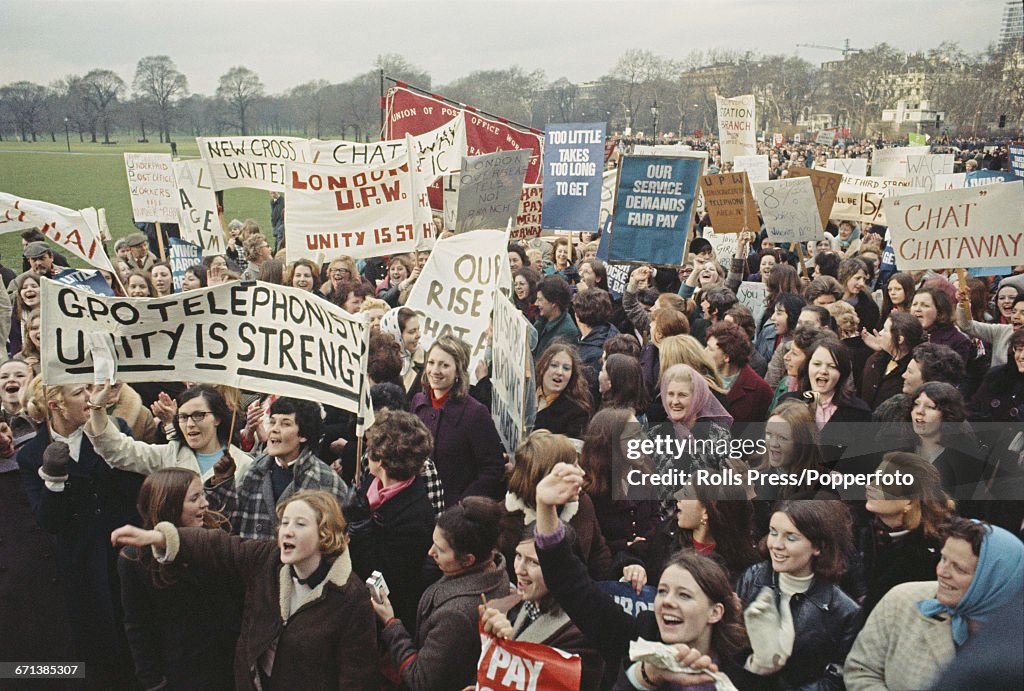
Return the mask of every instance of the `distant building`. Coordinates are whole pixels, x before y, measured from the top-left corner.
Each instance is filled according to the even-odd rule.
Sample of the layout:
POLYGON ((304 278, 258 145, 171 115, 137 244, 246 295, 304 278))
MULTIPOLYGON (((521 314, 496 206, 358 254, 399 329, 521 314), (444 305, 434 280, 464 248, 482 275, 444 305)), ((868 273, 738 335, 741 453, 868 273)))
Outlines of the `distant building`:
POLYGON ((1024 3, 1020 0, 1008 0, 1004 9, 1000 38, 1000 46, 1020 49, 1024 44, 1024 3))

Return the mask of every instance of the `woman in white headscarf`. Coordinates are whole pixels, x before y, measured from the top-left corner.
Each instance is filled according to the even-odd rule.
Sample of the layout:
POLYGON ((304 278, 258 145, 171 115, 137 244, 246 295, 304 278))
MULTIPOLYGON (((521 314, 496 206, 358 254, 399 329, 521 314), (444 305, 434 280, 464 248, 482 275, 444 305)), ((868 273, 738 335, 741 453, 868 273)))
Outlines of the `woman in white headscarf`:
POLYGON ((381 332, 391 335, 400 346, 403 361, 402 376, 406 392, 411 395, 420 389, 419 381, 425 366, 425 354, 420 345, 420 320, 415 311, 406 307, 392 308, 381 318, 380 327, 381 332))

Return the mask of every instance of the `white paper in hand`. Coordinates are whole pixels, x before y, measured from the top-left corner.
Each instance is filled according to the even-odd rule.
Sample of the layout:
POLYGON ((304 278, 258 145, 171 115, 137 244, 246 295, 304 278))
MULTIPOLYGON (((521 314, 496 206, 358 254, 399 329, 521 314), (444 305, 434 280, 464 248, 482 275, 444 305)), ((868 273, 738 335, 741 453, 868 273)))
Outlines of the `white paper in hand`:
POLYGON ((695 670, 691 668, 681 666, 676 658, 676 647, 659 642, 649 641, 641 638, 630 642, 629 651, 629 659, 634 662, 643 662, 647 665, 661 668, 675 673, 706 674, 714 679, 716 691, 738 691, 730 679, 723 673, 704 670, 695 670))
POLYGON ((108 381, 112 384, 116 383, 117 369, 117 359, 112 335, 107 333, 91 333, 86 335, 86 345, 92 357, 94 368, 94 384, 101 385, 108 381))

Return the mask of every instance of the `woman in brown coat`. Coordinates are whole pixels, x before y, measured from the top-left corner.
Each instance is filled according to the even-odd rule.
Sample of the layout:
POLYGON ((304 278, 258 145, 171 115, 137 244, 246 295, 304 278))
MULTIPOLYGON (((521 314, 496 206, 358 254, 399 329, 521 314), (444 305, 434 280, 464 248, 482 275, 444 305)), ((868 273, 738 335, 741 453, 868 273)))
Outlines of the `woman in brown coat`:
POLYGON ((364 584, 352 570, 345 532, 346 523, 334 495, 320 490, 304 490, 289 497, 276 508, 279 526, 277 543, 265 540, 248 540, 201 528, 176 528, 166 521, 147 531, 127 525, 111 534, 112 544, 140 547, 153 546, 157 557, 169 563, 181 558, 199 572, 219 572, 246 584, 242 631, 235 652, 234 672, 236 688, 370 689, 375 687, 377 658, 374 619, 364 584))

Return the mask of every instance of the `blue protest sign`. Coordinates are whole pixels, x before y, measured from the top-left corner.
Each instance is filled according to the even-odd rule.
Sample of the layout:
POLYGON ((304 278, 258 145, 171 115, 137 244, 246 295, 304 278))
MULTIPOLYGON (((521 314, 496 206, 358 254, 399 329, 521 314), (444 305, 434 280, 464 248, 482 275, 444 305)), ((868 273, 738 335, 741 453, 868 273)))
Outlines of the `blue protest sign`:
POLYGON ((592 232, 598 227, 601 198, 605 131, 606 123, 593 123, 548 124, 545 133, 543 162, 544 168, 543 185, 542 226, 544 230, 584 231, 592 232))
POLYGON ((169 255, 172 273, 174 292, 181 292, 183 279, 187 269, 192 266, 202 262, 202 249, 200 245, 191 243, 177 238, 170 238, 170 246, 169 255))
POLYGON ((981 170, 968 172, 965 177, 965 187, 969 188, 973 187, 1006 182, 1011 182, 1023 179, 1007 171, 981 170))
POLYGON ((1015 143, 1009 145, 1009 161, 1010 171, 1015 175, 1024 179, 1024 143, 1015 143))
POLYGON ((596 584, 629 614, 636 616, 642 611, 653 610, 656 591, 655 587, 648 585, 644 586, 639 596, 630 584, 622 581, 600 581, 596 584))
POLYGON ((609 255, 610 261, 639 262, 665 266, 676 266, 681 263, 688 236, 693 220, 693 207, 704 160, 698 158, 640 157, 627 156, 622 159, 609 255))
POLYGON ((76 287, 98 295, 115 296, 110 287, 98 270, 82 269, 66 269, 55 275, 54 280, 65 285, 76 287))

